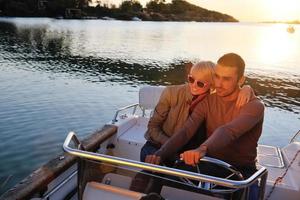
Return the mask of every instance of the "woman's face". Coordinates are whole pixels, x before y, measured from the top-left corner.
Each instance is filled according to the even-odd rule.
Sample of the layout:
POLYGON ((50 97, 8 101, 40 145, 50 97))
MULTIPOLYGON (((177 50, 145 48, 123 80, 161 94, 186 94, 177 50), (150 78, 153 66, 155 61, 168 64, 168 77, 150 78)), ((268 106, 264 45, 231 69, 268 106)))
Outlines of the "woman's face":
POLYGON ((204 74, 207 74, 202 72, 202 71, 192 68, 189 75, 188 76, 188 82, 190 90, 190 91, 192 94, 193 95, 200 95, 205 93, 209 90, 211 85, 210 80, 212 80, 208 77, 209 76, 204 74))

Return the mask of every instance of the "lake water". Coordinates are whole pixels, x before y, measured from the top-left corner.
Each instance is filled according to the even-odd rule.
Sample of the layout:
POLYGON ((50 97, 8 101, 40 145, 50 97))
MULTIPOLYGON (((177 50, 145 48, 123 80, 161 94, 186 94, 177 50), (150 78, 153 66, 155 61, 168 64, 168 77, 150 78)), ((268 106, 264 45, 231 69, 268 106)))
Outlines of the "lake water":
POLYGON ((137 101, 139 87, 145 85, 162 85, 179 84, 184 82, 182 63, 187 61, 208 60, 216 61, 223 53, 234 52, 239 53, 246 61, 246 69, 247 81, 264 101, 266 106, 264 129, 259 143, 281 146, 286 145, 292 135, 300 129, 300 25, 295 26, 296 32, 291 34, 286 31, 287 25, 281 25, 250 23, 207 23, 185 22, 137 22, 90 20, 68 20, 17 18, 0 18, 0 175, 0 193, 16 183, 42 164, 62 152, 62 144, 68 132, 74 130, 82 139, 112 118, 116 109, 137 101))

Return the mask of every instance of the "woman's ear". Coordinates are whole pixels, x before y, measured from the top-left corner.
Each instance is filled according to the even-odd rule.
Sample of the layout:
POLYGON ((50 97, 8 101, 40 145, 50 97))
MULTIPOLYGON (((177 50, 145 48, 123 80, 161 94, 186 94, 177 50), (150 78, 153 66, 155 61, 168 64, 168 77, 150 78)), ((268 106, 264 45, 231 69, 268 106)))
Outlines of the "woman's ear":
POLYGON ((242 76, 242 78, 241 76, 238 82, 238 85, 241 87, 244 83, 246 78, 244 77, 246 76, 242 76))

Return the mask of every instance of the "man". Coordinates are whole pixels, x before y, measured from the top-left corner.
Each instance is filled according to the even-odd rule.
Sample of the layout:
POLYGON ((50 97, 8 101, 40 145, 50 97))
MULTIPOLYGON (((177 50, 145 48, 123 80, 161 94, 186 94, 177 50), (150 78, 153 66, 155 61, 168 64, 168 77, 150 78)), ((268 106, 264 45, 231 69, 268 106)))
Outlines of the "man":
POLYGON ((181 156, 185 163, 189 165, 196 165, 202 157, 206 155, 223 160, 233 165, 247 178, 257 170, 255 165, 257 153, 256 149, 258 140, 261 134, 262 130, 264 110, 264 105, 260 100, 254 97, 246 104, 242 107, 238 108, 235 106, 241 86, 245 80, 244 74, 245 62, 239 55, 233 53, 229 53, 222 56, 218 61, 215 70, 215 75, 214 80, 216 93, 210 95, 198 104, 184 125, 182 129, 176 133, 154 154, 146 157, 146 162, 158 164, 164 161, 168 156, 172 155, 185 144, 186 144, 195 133, 198 127, 204 122, 206 126, 206 133, 207 139, 198 148, 183 152, 181 156))

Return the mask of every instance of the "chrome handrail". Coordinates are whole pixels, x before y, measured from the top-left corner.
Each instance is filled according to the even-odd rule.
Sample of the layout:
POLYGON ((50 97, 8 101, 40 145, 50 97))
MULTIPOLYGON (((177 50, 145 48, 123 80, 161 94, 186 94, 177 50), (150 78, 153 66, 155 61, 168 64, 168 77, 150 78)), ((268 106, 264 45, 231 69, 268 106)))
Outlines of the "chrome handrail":
POLYGON ((132 115, 133 114, 134 115, 136 111, 136 109, 139 104, 137 102, 136 104, 132 104, 124 107, 117 110, 112 120, 112 124, 115 124, 117 122, 117 118, 119 113, 120 112, 127 109, 134 107, 132 115))
POLYGON ((249 186, 258 180, 258 178, 266 179, 267 175, 267 171, 266 168, 262 167, 250 177, 248 179, 239 181, 225 179, 202 174, 198 174, 193 172, 186 171, 173 168, 141 162, 118 157, 101 154, 92 152, 89 152, 69 147, 70 142, 75 134, 74 132, 70 132, 64 142, 63 147, 64 151, 72 155, 84 158, 116 164, 125 166, 134 167, 155 172, 176 176, 182 177, 199 181, 212 183, 218 185, 227 187, 241 189, 239 188, 244 188, 249 186))

